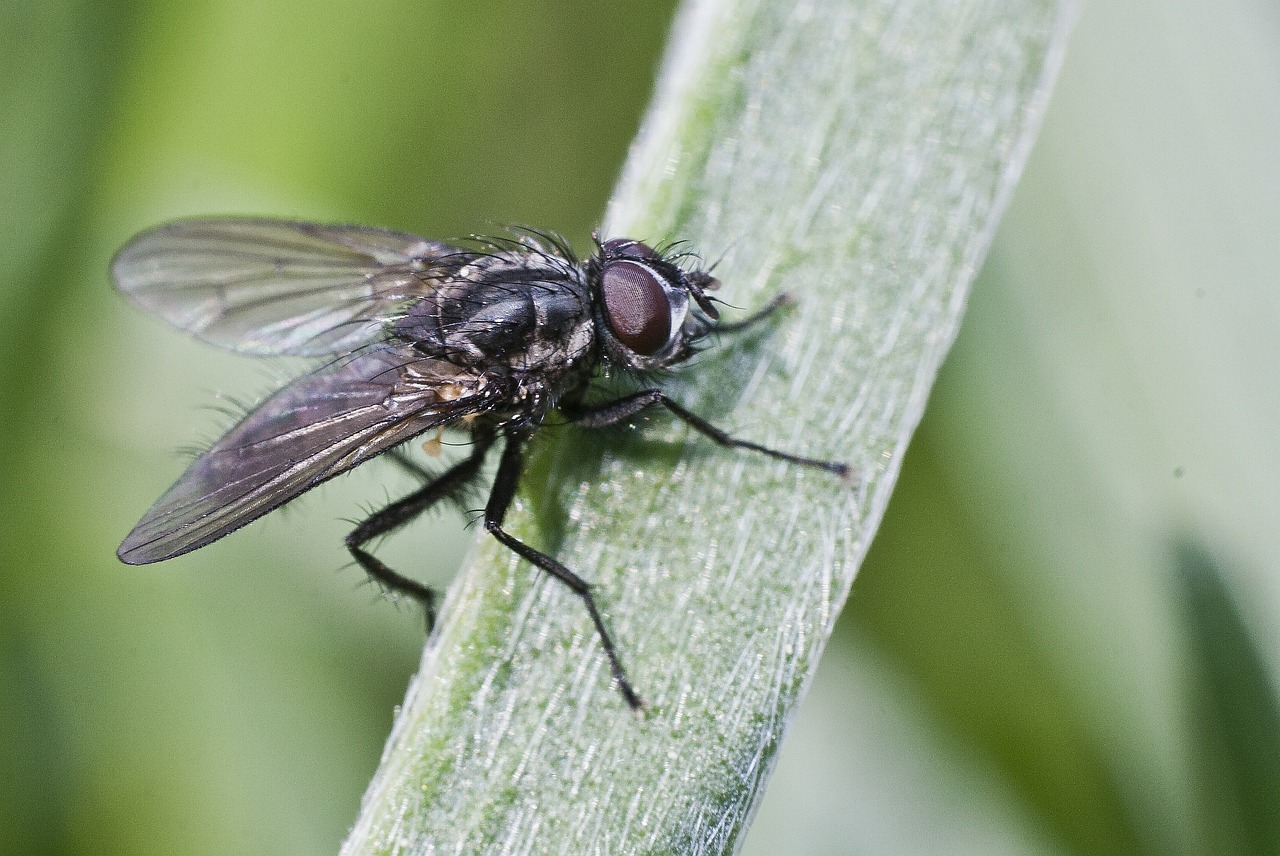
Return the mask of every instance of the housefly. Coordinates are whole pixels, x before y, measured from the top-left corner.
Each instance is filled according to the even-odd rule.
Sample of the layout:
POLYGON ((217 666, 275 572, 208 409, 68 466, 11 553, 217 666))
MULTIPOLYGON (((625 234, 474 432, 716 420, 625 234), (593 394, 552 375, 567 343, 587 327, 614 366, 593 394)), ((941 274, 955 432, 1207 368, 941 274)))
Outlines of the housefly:
POLYGON ((633 239, 596 240, 594 255, 581 262, 562 239, 530 230, 461 247, 383 229, 254 218, 210 218, 174 222, 143 232, 121 249, 111 264, 116 286, 136 304, 209 343, 246 354, 323 357, 324 364, 274 392, 196 459, 126 537, 117 554, 127 564, 159 562, 202 547, 253 521, 327 480, 433 429, 453 427, 471 434, 468 457, 362 521, 344 540, 353 559, 376 582, 423 604, 429 624, 435 619, 434 591, 389 568, 366 545, 464 489, 478 477, 487 452, 501 444, 500 460, 483 514, 484 528, 505 546, 568 586, 586 606, 622 695, 634 710, 644 705, 626 675, 588 583, 562 563, 515 538, 502 527, 523 469, 526 443, 553 411, 587 429, 625 422, 649 407, 660 406, 715 442, 843 475, 846 465, 794 455, 730 436, 654 388, 646 387, 603 403, 585 404, 592 380, 610 368, 644 380, 686 361, 710 333, 742 329, 782 302, 738 324, 722 324, 709 292, 719 284, 689 253, 661 252, 633 239))

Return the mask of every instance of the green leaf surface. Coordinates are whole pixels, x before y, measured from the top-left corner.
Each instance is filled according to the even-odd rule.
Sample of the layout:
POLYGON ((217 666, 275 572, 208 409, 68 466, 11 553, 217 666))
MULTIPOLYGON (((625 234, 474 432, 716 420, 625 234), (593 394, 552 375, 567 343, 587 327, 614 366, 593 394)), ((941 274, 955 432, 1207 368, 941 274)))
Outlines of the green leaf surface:
POLYGON ((682 9, 654 102, 610 209, 606 232, 655 240, 680 239, 720 262, 721 298, 751 308, 781 290, 794 294, 799 305, 776 325, 708 352, 668 387, 676 398, 740 436, 798 453, 847 461, 859 468, 855 485, 820 472, 719 448, 656 414, 643 421, 643 438, 569 430, 544 432, 508 523, 513 532, 593 581, 630 674, 652 708, 643 720, 633 719, 615 688, 581 602, 491 541, 482 540, 449 597, 345 852, 727 852, 739 845, 785 729, 884 508, 911 432, 957 326, 967 290, 1025 157, 1063 47, 1071 4, 1048 2, 872 3, 695 2, 682 9))

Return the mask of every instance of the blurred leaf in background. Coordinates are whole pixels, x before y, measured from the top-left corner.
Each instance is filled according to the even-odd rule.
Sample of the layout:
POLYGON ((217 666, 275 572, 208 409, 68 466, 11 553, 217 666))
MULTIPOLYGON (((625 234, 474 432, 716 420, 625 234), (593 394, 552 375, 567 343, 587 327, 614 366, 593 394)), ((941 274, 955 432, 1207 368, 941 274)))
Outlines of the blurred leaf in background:
MULTIPOLYGON (((217 353, 135 313, 112 293, 105 272, 110 253, 137 229, 181 214, 233 212, 358 221, 449 237, 520 221, 561 230, 580 245, 597 221, 645 104, 672 6, 429 2, 62 2, 0 5, 0 263, 0 425, 0 807, 7 853, 333 853, 354 816, 421 644, 418 616, 383 604, 344 563, 341 520, 406 487, 390 468, 359 472, 240 534, 167 566, 125 569, 112 555, 121 536, 183 466, 172 450, 218 433, 221 416, 199 412, 223 393, 252 398, 281 379, 253 362, 217 353)), ((975 290, 969 316, 911 453, 888 517, 747 845, 748 853, 1171 853, 1275 852, 1276 768, 1240 762, 1266 750, 1280 660, 1279 378, 1280 258, 1280 12, 1267 3, 1136 2, 1085 7, 1039 144, 975 290), (1255 732, 1226 714, 1253 710, 1255 732), (1222 680, 1224 658, 1248 680, 1222 680)), ((386 547, 441 582, 467 542, 455 518, 421 524, 386 547)))

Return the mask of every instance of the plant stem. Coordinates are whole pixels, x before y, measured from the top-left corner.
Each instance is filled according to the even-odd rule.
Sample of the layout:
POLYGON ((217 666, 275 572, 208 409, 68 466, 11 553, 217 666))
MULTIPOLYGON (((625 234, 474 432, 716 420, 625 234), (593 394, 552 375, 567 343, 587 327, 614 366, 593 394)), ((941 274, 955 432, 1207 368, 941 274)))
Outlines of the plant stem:
POLYGON ((514 535, 550 553, 592 582, 632 679, 653 708, 638 722, 611 683, 607 664, 579 598, 483 537, 450 594, 344 853, 724 853, 736 849, 772 768, 775 752, 877 525, 938 367, 953 339, 970 286, 1029 148, 1062 53, 1072 4, 1055 0, 814 0, 792 4, 752 0, 691 0, 680 12, 656 96, 609 210, 606 233, 654 241, 680 239, 718 263, 721 298, 746 311, 784 290, 796 297, 796 309, 699 357, 665 388, 678 402, 741 437, 795 453, 850 462, 860 474, 853 485, 826 473, 716 446, 658 413, 643 421, 644 436, 570 429, 543 432, 508 522, 514 535))

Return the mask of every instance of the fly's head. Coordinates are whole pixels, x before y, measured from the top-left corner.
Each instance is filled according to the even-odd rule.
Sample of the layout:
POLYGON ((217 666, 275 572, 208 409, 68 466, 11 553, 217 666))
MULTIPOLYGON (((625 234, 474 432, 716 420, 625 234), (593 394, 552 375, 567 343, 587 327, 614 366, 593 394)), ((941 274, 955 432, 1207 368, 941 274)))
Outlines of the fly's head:
POLYGON ((599 253, 589 261, 587 272, 592 291, 597 334, 610 363, 640 372, 665 369, 684 361, 694 353, 696 342, 707 334, 719 314, 706 292, 718 287, 718 282, 708 271, 685 271, 673 261, 640 241, 618 237, 599 243, 599 253))

